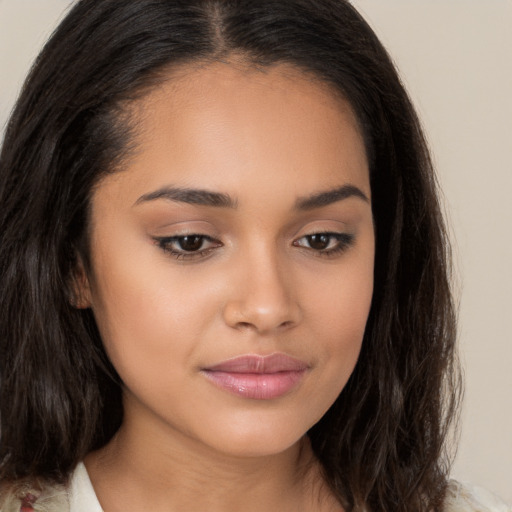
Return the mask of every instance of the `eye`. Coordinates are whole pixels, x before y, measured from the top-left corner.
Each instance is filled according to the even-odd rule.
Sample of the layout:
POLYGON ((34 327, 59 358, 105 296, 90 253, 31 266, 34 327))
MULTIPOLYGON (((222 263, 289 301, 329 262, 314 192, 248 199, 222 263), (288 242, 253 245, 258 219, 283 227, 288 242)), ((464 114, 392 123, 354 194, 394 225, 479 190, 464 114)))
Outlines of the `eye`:
POLYGON ((323 256, 330 256, 341 253, 353 245, 355 237, 352 234, 344 233, 323 232, 325 233, 317 233, 304 236, 293 242, 293 245, 313 251, 317 254, 323 256))
POLYGON ((214 249, 221 246, 221 242, 212 238, 207 235, 197 234, 188 234, 186 235, 163 237, 155 237, 154 239, 157 245, 165 252, 179 260, 204 257, 211 253, 214 249))

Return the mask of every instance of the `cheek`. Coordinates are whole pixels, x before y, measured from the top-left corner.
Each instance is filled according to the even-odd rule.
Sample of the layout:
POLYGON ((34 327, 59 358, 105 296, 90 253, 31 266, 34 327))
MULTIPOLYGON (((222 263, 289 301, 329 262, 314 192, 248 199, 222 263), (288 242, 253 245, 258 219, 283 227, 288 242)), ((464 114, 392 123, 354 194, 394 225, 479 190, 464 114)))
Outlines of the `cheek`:
POLYGON ((372 300, 373 290, 373 251, 368 251, 363 254, 354 254, 354 260, 333 277, 324 281, 324 286, 316 288, 311 301, 312 307, 309 312, 315 333, 314 338, 321 347, 319 352, 320 362, 325 369, 321 377, 325 382, 320 386, 329 396, 328 400, 334 401, 347 382, 356 364, 360 351, 372 300))
POLYGON ((215 288, 210 288, 199 294, 195 284, 171 270, 173 263, 166 256, 148 248, 146 241, 142 251, 134 249, 125 254, 115 250, 115 244, 96 252, 95 278, 98 285, 92 287, 93 310, 106 351, 120 375, 134 367, 143 372, 145 367, 148 372, 158 364, 163 365, 186 360, 194 349, 194 342, 213 312, 211 307, 215 302, 215 288))
POLYGON ((367 236, 368 240, 363 239, 363 243, 352 252, 346 255, 346 260, 333 272, 329 272, 317 279, 311 295, 311 318, 319 320, 320 326, 324 326, 325 330, 330 333, 329 338, 333 337, 339 341, 334 346, 350 344, 350 340, 361 339, 363 335, 373 295, 373 281, 374 259, 373 238, 367 236))

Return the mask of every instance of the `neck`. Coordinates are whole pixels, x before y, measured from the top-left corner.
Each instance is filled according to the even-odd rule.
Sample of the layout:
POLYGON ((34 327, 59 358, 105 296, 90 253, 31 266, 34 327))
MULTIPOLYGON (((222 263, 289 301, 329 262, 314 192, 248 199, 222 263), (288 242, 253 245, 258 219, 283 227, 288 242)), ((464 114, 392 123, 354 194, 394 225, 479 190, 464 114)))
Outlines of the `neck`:
POLYGON ((339 511, 340 507, 323 482, 319 465, 313 454, 308 439, 304 438, 280 453, 256 457, 243 457, 220 453, 182 434, 161 432, 156 429, 141 430, 141 425, 134 424, 125 417, 125 422, 116 436, 106 447, 89 455, 85 462, 94 488, 104 511, 111 512, 151 509, 156 512, 191 511, 227 512, 244 510, 244 512, 278 511, 308 512, 312 510, 339 511))

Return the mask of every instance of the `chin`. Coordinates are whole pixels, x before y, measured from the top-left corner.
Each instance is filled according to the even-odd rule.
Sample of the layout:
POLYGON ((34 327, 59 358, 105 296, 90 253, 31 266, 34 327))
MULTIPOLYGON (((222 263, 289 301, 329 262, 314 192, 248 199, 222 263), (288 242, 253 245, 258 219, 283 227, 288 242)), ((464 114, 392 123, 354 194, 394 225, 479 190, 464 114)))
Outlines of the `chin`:
POLYGON ((248 424, 244 422, 218 429, 210 429, 203 441, 219 452, 236 457, 266 457, 282 453, 294 447, 305 435, 310 427, 303 427, 299 425, 293 425, 291 421, 273 422, 261 418, 252 421, 248 424))
POLYGON ((268 457, 278 455, 287 451, 294 447, 300 440, 302 436, 291 439, 281 439, 280 437, 264 436, 259 435, 237 439, 230 439, 228 442, 218 446, 217 450, 234 457, 241 458, 251 458, 268 457))

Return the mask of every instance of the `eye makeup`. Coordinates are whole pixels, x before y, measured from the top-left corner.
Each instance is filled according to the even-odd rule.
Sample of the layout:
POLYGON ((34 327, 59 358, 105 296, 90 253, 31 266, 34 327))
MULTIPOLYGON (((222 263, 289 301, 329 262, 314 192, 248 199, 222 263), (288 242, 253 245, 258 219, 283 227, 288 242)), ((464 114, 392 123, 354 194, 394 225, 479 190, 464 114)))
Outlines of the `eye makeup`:
MULTIPOLYGON (((166 253, 178 260, 201 260, 208 256, 216 249, 224 245, 221 241, 217 240, 212 237, 205 234, 195 233, 161 237, 153 237, 155 244, 166 253)), ((305 235, 291 242, 293 246, 307 251, 316 256, 323 257, 334 257, 343 253, 355 243, 355 235, 346 233, 332 232, 326 231, 305 235)))
POLYGON ((355 235, 347 233, 331 232, 320 232, 304 236, 293 242, 293 245, 297 247, 301 247, 313 252, 314 256, 327 257, 333 257, 341 254, 354 244, 355 240, 355 235))
POLYGON ((223 245, 221 242, 207 235, 201 234, 188 234, 184 235, 178 235, 166 237, 152 237, 159 248, 171 256, 178 260, 202 259, 211 254, 213 250, 223 245))

